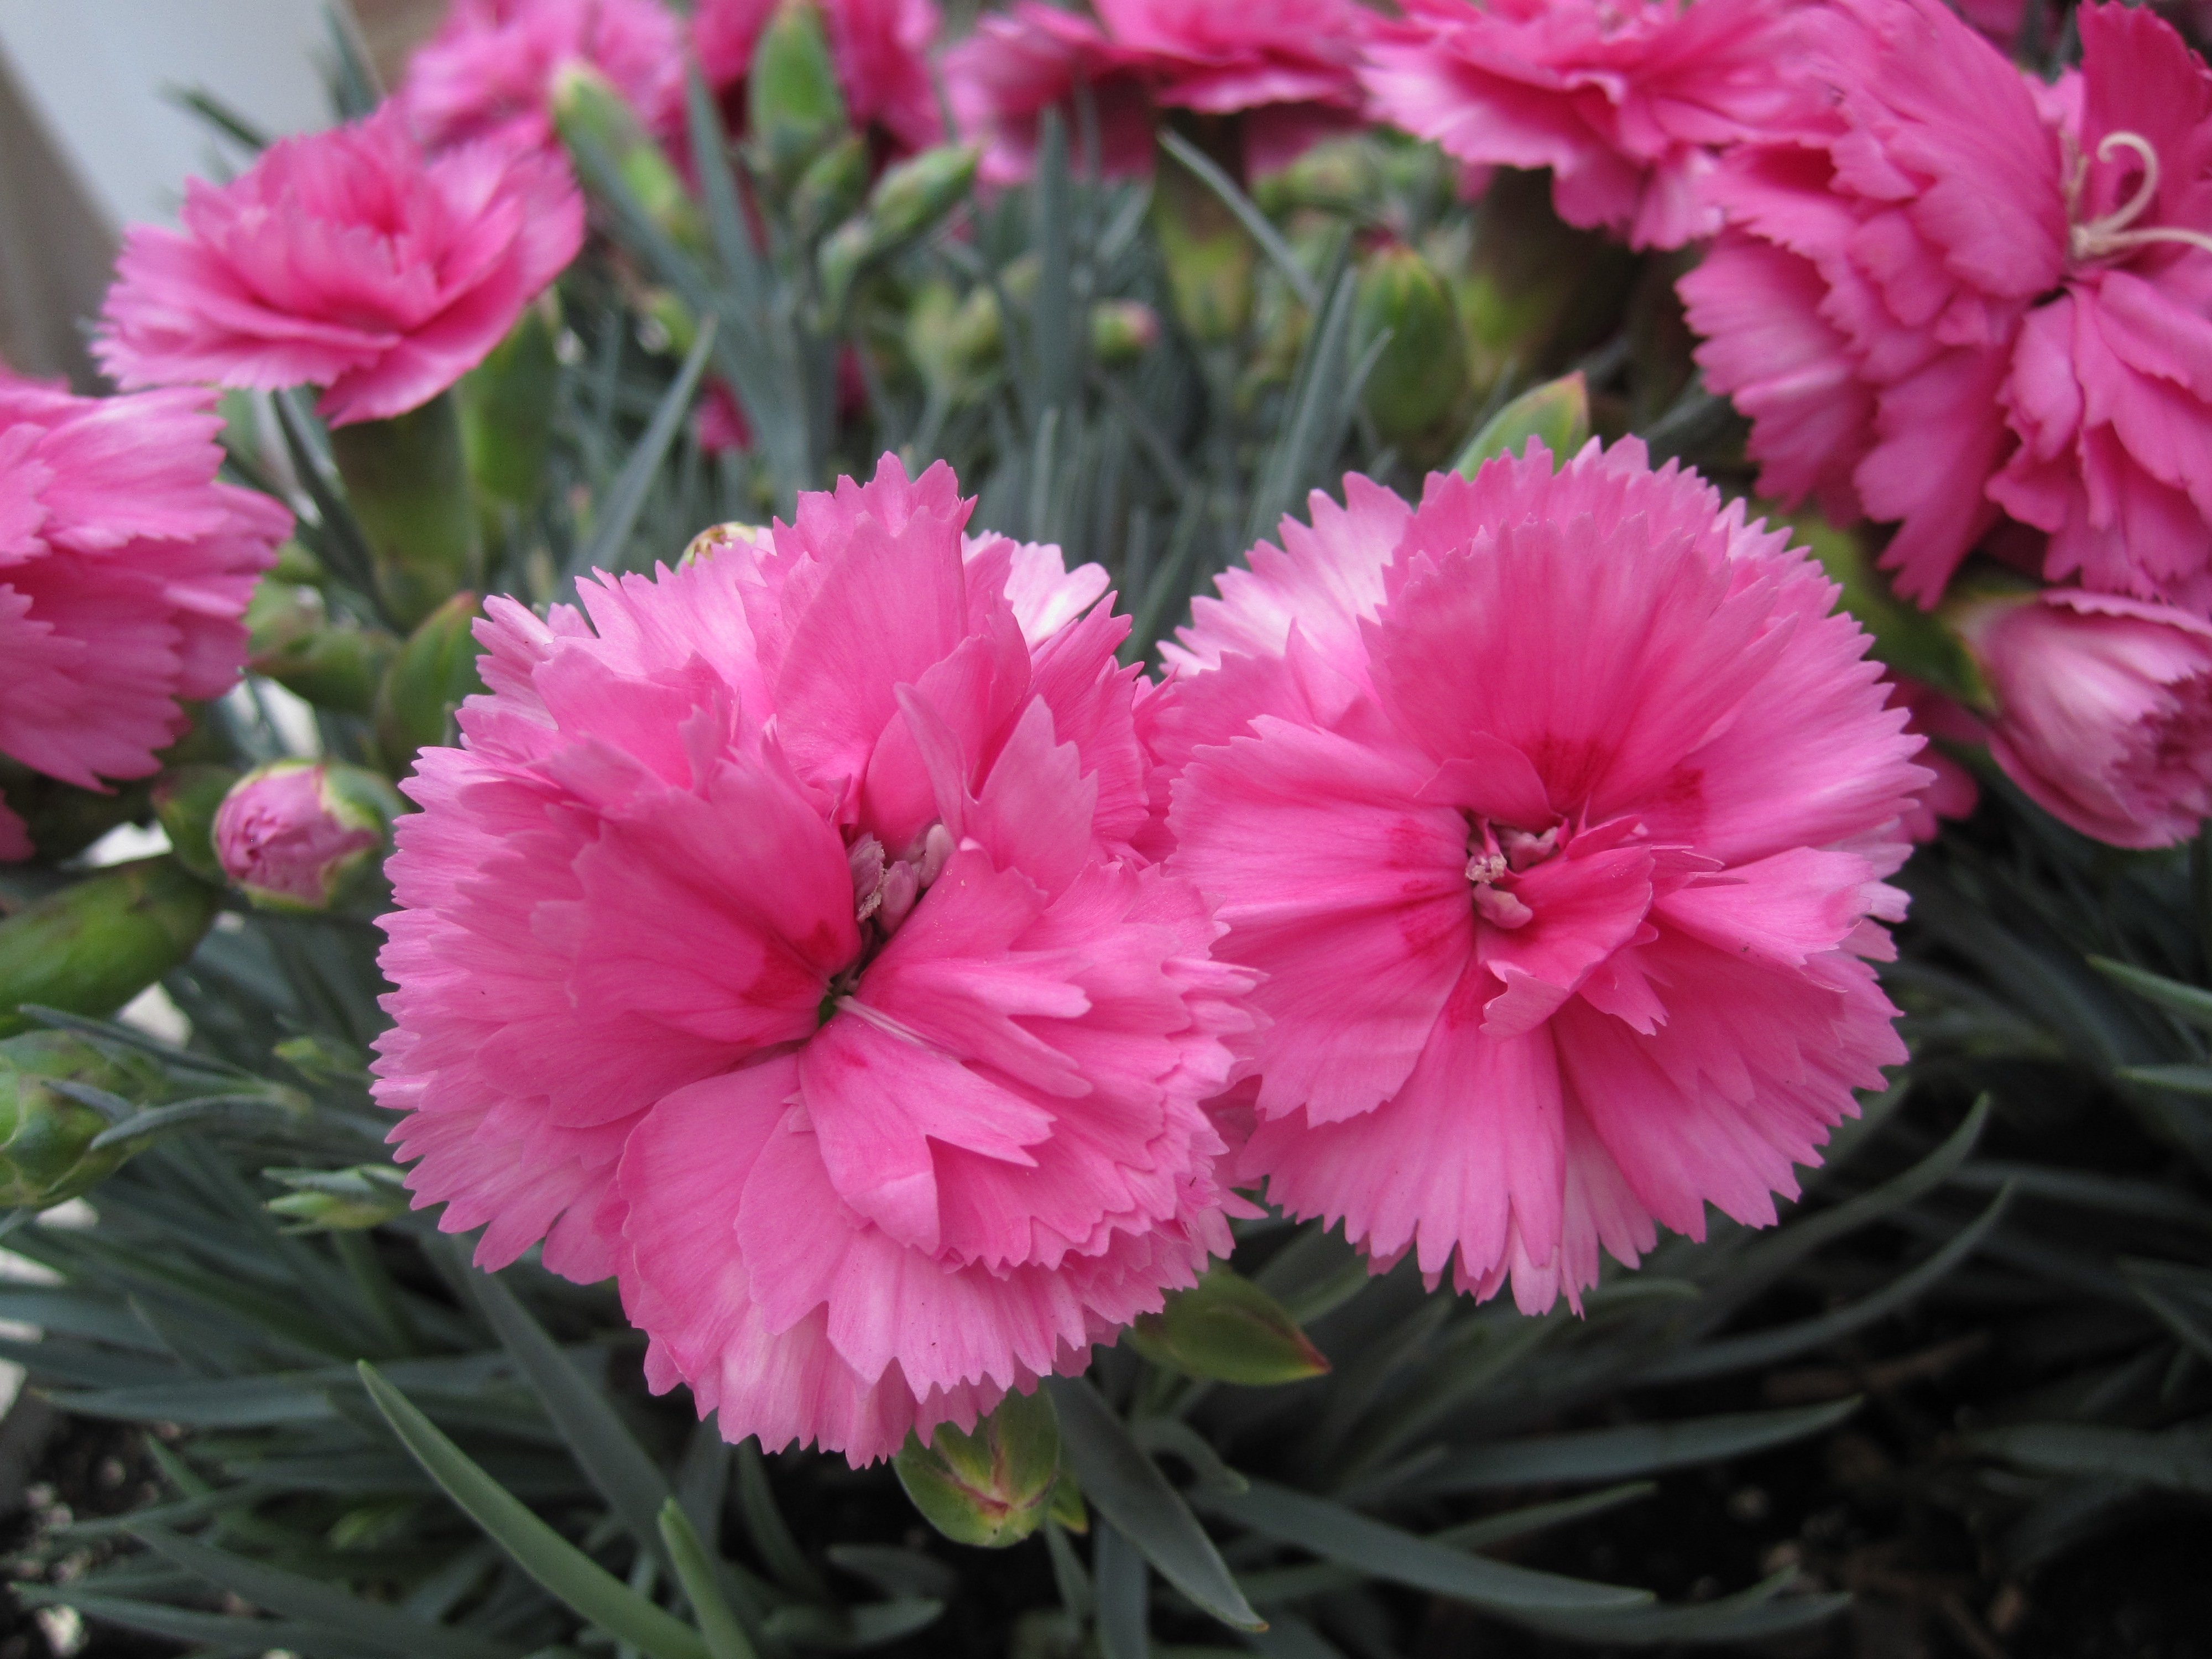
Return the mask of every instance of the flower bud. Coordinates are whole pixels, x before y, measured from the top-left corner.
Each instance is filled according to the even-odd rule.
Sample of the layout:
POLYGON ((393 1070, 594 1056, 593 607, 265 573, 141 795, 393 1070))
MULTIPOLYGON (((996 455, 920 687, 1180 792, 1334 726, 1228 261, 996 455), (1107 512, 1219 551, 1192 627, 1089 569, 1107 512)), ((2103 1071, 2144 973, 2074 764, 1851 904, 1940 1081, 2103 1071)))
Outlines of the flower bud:
POLYGON ((386 608, 400 624, 413 627, 470 581, 479 561, 477 526, 455 396, 448 391, 392 419, 356 422, 331 430, 331 455, 346 485, 347 500, 369 546, 377 591, 386 608))
POLYGON ((871 159, 866 138, 850 132, 822 151, 803 171, 793 190, 788 212, 794 231, 803 240, 812 240, 855 211, 866 189, 871 159))
POLYGON ((976 173, 981 152, 975 145, 943 145, 927 149, 886 170, 869 196, 866 210, 879 246, 888 249, 927 231, 967 196, 976 173))
POLYGON ((2212 810, 2212 623, 2173 607, 2081 590, 2051 588, 2036 593, 1966 599, 1945 609, 1978 665, 1991 700, 1990 750, 2007 775, 2043 808, 2085 835, 2116 846, 2141 848, 2170 846, 2191 836, 2212 810))
POLYGON ((1161 1313, 1139 1316, 1130 1332, 1132 1345, 1146 1358, 1191 1376, 1261 1386, 1296 1382, 1327 1373, 1330 1364, 1277 1302, 1250 1281, 1218 1265, 1191 1289, 1170 1295, 1161 1313))
POLYGON ((106 1017, 191 956, 220 907, 220 892, 192 877, 177 860, 165 856, 109 866, 0 921, 0 1036, 27 1030, 33 1023, 16 1011, 25 1003, 94 1017, 106 1017))
POLYGON ((845 131, 848 124, 821 11, 814 0, 785 0, 756 42, 747 74, 749 126, 770 171, 785 180, 795 179, 811 159, 845 131))
POLYGON ((1354 326, 1358 349, 1365 350, 1387 331, 1388 335, 1362 391, 1364 404, 1384 440, 1402 444, 1420 438, 1449 418, 1468 388, 1467 351, 1455 307, 1445 283, 1416 249, 1399 244, 1380 249, 1370 257, 1358 279, 1354 326))
POLYGON ((1058 1475, 1060 1437, 1056 1415, 1049 1399, 1042 1392, 1011 1394, 969 1434, 941 1423, 927 1448, 912 1434, 893 1462, 901 1483, 915 1506, 938 1531, 954 1541, 989 1548, 1006 1548, 1032 1534, 1046 1516, 1058 1475))
POLYGON ((249 667, 319 707, 346 714, 368 714, 385 670, 398 644, 387 632, 331 623, 322 593, 313 586, 277 580, 272 574, 258 585, 245 617, 249 631, 249 667))
POLYGON ((645 130, 631 104, 597 68, 580 58, 571 58, 555 71, 550 86, 551 113, 559 135, 586 179, 603 169, 611 169, 638 210, 652 224, 680 244, 695 249, 705 246, 706 238, 700 213, 670 157, 645 130))
POLYGON ((1149 305, 1136 300, 1108 300, 1093 304, 1090 314, 1091 343, 1094 359, 1105 367, 1121 367, 1135 362, 1158 342, 1162 328, 1158 315, 1149 305))
POLYGON ((471 628, 479 611, 474 593, 457 593, 417 628, 398 651, 386 674, 376 701, 374 716, 379 748, 394 776, 411 769, 416 751, 449 740, 453 712, 465 697, 484 689, 477 668, 477 651, 471 628))
POLYGON ((368 1230, 406 1213, 410 1201, 401 1171, 389 1164, 365 1164, 345 1170, 268 1169, 263 1174, 293 1190, 268 1202, 265 1208, 289 1224, 284 1231, 295 1233, 368 1230))
POLYGON ((329 908, 362 872, 379 860, 387 842, 392 822, 404 808, 388 781, 364 768, 342 763, 288 760, 265 764, 244 775, 228 793, 215 817, 213 842, 225 876, 258 908, 313 912, 329 908))
POLYGON ((755 544, 763 532, 760 526, 737 521, 732 521, 708 526, 694 537, 678 560, 680 568, 713 558, 728 546, 755 544))
POLYGON ((963 298, 942 280, 925 283, 916 294, 908 313, 903 341, 908 356, 933 394, 952 404, 982 389, 988 376, 1004 357, 1004 329, 997 296, 988 286, 977 285, 963 298))
POLYGON ((52 1085, 56 1082, 85 1084, 131 1099, 143 1098, 161 1085, 160 1068, 139 1056, 113 1057, 73 1035, 54 1031, 33 1031, 0 1042, 0 1206, 44 1209, 83 1194, 125 1161, 132 1150, 127 1144, 94 1150, 90 1144, 111 1125, 101 1113, 52 1085))

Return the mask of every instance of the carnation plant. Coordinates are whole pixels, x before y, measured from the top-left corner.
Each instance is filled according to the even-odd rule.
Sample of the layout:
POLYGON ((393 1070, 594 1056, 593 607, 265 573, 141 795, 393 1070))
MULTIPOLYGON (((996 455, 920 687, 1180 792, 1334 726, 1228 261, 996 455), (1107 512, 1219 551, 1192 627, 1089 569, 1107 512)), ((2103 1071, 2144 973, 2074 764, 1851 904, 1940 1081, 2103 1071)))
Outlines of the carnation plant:
POLYGON ((2112 3, 1972 27, 1928 0, 1621 5, 1018 3, 948 31, 927 0, 459 0, 388 98, 347 58, 332 131, 269 143, 204 96, 240 166, 126 241, 94 339, 111 396, 0 380, 0 1159, 9 1249, 42 1272, 0 1291, 32 1388, 76 1419, 137 1425, 154 1493, 112 1516, 52 1516, 16 1561, 26 1601, 204 1652, 760 1659, 816 1652, 1423 1656, 1504 1626, 1540 1650, 1824 1639, 1852 1576, 1796 1553, 1662 1585, 1590 1568, 1561 1540, 1622 1525, 1672 1477, 1815 1443, 1878 1402, 1924 1498, 2023 1576, 2161 1497, 2207 1492, 2212 752, 2202 392, 2212 71, 2167 22, 2112 3), (1928 1352, 2001 1368, 1973 1419, 1930 1431, 1896 1401, 1928 1352))

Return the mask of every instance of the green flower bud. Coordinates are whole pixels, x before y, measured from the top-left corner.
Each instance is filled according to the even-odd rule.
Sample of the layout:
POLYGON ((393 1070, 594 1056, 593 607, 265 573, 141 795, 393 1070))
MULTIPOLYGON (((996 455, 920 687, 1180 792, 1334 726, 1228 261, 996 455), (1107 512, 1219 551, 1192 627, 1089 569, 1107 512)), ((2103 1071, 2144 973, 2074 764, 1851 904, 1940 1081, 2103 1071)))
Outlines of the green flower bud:
POLYGON ((992 1414, 978 1422, 973 1433, 963 1433, 948 1424, 938 1425, 927 1448, 912 1433, 893 1463, 902 1485, 917 1510, 938 1531, 957 1542, 992 1548, 1007 1547, 1032 1534, 1045 1517, 1058 1474, 1060 1437, 1055 1413, 1048 1398, 1040 1390, 1027 1395, 1009 1394, 992 1414))
POLYGON ((289 1224, 284 1231, 295 1233, 366 1230, 392 1220, 407 1212, 410 1200, 401 1171, 389 1164, 366 1164, 339 1170, 270 1168, 263 1174, 293 1190, 268 1202, 266 1208, 289 1224))
POLYGON ((670 157, 645 130, 630 104, 599 70, 580 58, 571 58, 555 71, 550 88, 551 112, 558 134, 587 178, 597 165, 611 167, 637 208, 649 222, 685 246, 702 248, 707 241, 700 213, 670 157))
POLYGON ((1370 257, 1358 281, 1354 335, 1363 352, 1387 331, 1389 334, 1362 392, 1364 404, 1384 440, 1406 444, 1431 433, 1450 416, 1468 388, 1468 357, 1458 318, 1448 286, 1416 250, 1402 245, 1381 248, 1370 257))
POLYGON ((386 674, 374 706, 378 744, 393 775, 410 770, 415 755, 422 748, 447 742, 452 735, 453 712, 465 697, 484 689, 477 668, 477 649, 471 629, 479 610, 475 594, 458 593, 421 624, 400 649, 386 674))
POLYGON ((1170 1296, 1161 1313, 1140 1316, 1130 1332, 1132 1345, 1149 1359, 1190 1376, 1249 1385, 1284 1384, 1325 1374, 1330 1364, 1279 1304, 1255 1285, 1218 1265, 1190 1289, 1170 1296))
POLYGON ((1289 165, 1256 183, 1254 197, 1270 216, 1286 216, 1303 208, 1343 216, 1370 211, 1384 193, 1384 171, 1376 141, 1362 134, 1333 138, 1315 144, 1289 165))
POLYGON ((793 189, 788 211, 793 229, 803 240, 811 240, 855 211, 866 191, 871 159, 866 138, 850 132, 821 152, 802 172, 793 189))
POLYGON ((1093 357, 1103 365, 1119 368, 1135 362, 1159 341, 1162 322, 1152 307, 1136 300, 1108 300, 1093 304, 1090 315, 1091 343, 1093 357))
POLYGON ((389 613, 404 626, 414 626, 471 580, 480 562, 477 526, 456 398, 449 390, 398 417, 337 427, 330 434, 333 459, 346 486, 349 502, 369 545, 378 592, 389 613))
POLYGON ((848 121, 821 13, 814 0, 784 0, 755 45, 747 75, 750 130, 769 170, 785 181, 795 179, 814 156, 847 131, 848 121))
POLYGON ((340 901, 367 871, 379 864, 389 842, 392 822, 404 811, 404 804, 388 781, 367 769, 345 763, 288 760, 259 766, 238 781, 226 794, 214 817, 212 842, 224 876, 258 908, 307 912, 324 911, 340 901))
POLYGON ((866 210, 878 246, 887 250, 929 230, 966 197, 973 185, 981 154, 975 145, 945 145, 926 150, 886 170, 869 196, 866 210))
POLYGON ((0 1206, 44 1209, 83 1194, 125 1161, 133 1150, 125 1144, 94 1150, 90 1143, 111 1126, 102 1113, 51 1085, 56 1081, 83 1084, 136 1101, 158 1091, 163 1079, 159 1067, 143 1056, 112 1056, 74 1035, 55 1031, 36 1031, 0 1041, 0 1206))
POLYGON ((935 278, 924 283, 915 294, 907 312, 902 341, 908 357, 933 393, 951 404, 978 392, 1004 356, 1003 330, 998 299, 989 288, 978 285, 963 297, 949 282, 935 278))
POLYGON ((106 867, 0 921, 0 1036, 27 1030, 33 1023, 16 1011, 27 1002, 94 1017, 107 1017, 192 953, 221 906, 219 891, 192 877, 178 860, 165 856, 106 867))
POLYGON ((1557 466, 1580 451, 1590 435, 1589 399, 1585 377, 1577 371, 1526 392, 1500 410, 1474 434, 1454 464, 1454 471, 1472 478, 1486 461, 1502 455, 1523 453, 1531 437, 1542 441, 1557 466))

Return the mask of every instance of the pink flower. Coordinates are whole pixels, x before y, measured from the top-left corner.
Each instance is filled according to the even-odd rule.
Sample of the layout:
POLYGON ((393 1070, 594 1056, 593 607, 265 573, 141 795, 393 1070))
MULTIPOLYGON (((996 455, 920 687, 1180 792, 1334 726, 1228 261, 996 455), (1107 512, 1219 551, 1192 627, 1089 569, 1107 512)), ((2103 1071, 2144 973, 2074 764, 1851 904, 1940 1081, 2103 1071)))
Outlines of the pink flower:
MULTIPOLYGON (((818 0, 837 77, 854 128, 878 136, 882 154, 894 159, 943 142, 943 120, 927 57, 942 22, 934 0, 818 0)), ((776 9, 776 0, 700 0, 691 26, 702 72, 709 83, 741 117, 743 88, 756 44, 776 9)))
POLYGON ((1184 1285, 1229 1243, 1213 1164, 1222 1148, 1201 1104, 1227 1082, 1249 974, 1208 960, 1217 926, 1194 887, 1132 855, 1127 841, 1146 819, 1144 758, 1132 722, 1133 672, 1114 661, 1128 623, 1089 602, 1103 573, 1064 571, 1055 550, 961 535, 969 507, 942 465, 912 483, 888 456, 872 483, 801 497, 795 520, 658 577, 601 578, 544 621, 502 599, 481 627, 488 694, 463 708, 464 748, 425 752, 390 871, 400 904, 383 958, 398 1027, 381 1042, 380 1098, 409 1115, 396 1133, 421 1201, 447 1201, 446 1229, 487 1226, 477 1259, 496 1266, 543 1237, 547 1266, 583 1281, 616 1273, 658 1389, 685 1382, 731 1438, 816 1442, 864 1462, 1084 1362, 1088 1346, 1184 1285))
POLYGON ((1996 702, 1989 746, 2002 769, 2033 799, 2069 825, 2098 840, 2124 848, 2160 848, 2189 838, 2212 811, 2212 623, 2177 608, 2055 587, 2037 595, 1969 602, 1960 609, 1960 629, 1973 652, 1996 702))
POLYGON ((1718 216, 1698 194, 1717 152, 1780 116, 1795 100, 1778 66, 1792 49, 1788 29, 1793 6, 1779 0, 1404 0, 1400 22, 1383 30, 1370 50, 1365 80, 1378 114, 1470 165, 1553 169, 1555 207, 1570 224, 1607 229, 1637 246, 1674 247, 1717 228, 1718 216))
MULTIPOLYGON (((106 398, 86 398, 0 370, 0 750, 29 768, 88 790, 158 770, 157 757, 188 725, 181 702, 216 698, 235 683, 247 641, 240 618, 256 580, 291 526, 290 514, 268 496, 216 481, 222 421, 206 392, 177 390, 106 398)), ((21 822, 0 804, 0 859, 24 859, 33 851, 21 822)))
POLYGON ((1351 0, 1257 0, 1229 7, 1202 0, 1096 0, 1097 24, 1036 0, 1019 0, 1011 10, 983 18, 972 36, 946 56, 949 94, 963 131, 986 140, 981 176, 1001 184, 1026 179, 1033 165, 1038 122, 1046 109, 1058 108, 1072 124, 1076 88, 1088 84, 1098 118, 1102 170, 1110 175, 1136 175, 1150 169, 1154 107, 1182 108, 1203 115, 1243 115, 1241 137, 1247 174, 1257 175, 1286 164, 1319 137, 1355 124, 1364 106, 1356 70, 1374 15, 1351 0))
POLYGON ((188 185, 182 233, 142 224, 129 229, 94 349, 103 367, 127 388, 197 381, 258 389, 312 384, 327 388, 319 407, 333 425, 393 416, 424 404, 479 362, 581 246, 583 204, 558 158, 477 143, 427 158, 408 137, 402 115, 389 107, 354 125, 277 143, 241 178, 221 189, 195 179, 188 185))
POLYGON ((626 97, 647 128, 664 133, 679 132, 683 125, 684 40, 678 18, 659 0, 455 0, 437 33, 415 53, 392 100, 419 141, 436 149, 489 138, 521 149, 557 146, 550 106, 553 77, 564 64, 578 60, 592 65, 626 97))
POLYGON ((212 826, 213 846, 224 874, 255 903, 270 908, 301 910, 325 909, 385 845, 399 805, 385 780, 363 768, 301 760, 270 763, 251 771, 234 786, 218 807, 212 826))
POLYGON ((1814 494, 1836 523, 1867 516, 1900 526, 1884 557, 1905 594, 1932 605, 1964 556, 2003 514, 2049 532, 2045 575, 2207 611, 2212 605, 2212 73, 2149 10, 2114 4, 2082 7, 2083 72, 2052 88, 2031 82, 1936 0, 1850 0, 1826 16, 1812 71, 1834 92, 1826 112, 1795 140, 1746 146, 1730 154, 1712 190, 1730 222, 1702 265, 1680 284, 1707 380, 1750 416, 1763 490, 1790 501, 1814 494))
POLYGON ((1626 1264, 1653 1246, 1655 1222, 1701 1237, 1705 1203, 1760 1225, 1862 1089, 1906 1056, 1868 959, 1886 957, 1903 896, 1883 882, 1908 851, 1900 820, 1927 780, 1859 630, 1814 562, 1673 466, 1654 474, 1638 441, 1585 450, 1557 474, 1540 445, 1466 479, 1433 474, 1418 508, 1356 476, 1340 507, 1323 497, 1199 605, 1146 727, 1172 780, 1170 868, 1213 896, 1228 929, 1215 954, 1261 972, 1255 1127, 1237 1169, 1296 1215, 1326 1217, 1385 1267, 1411 1250, 1432 1285, 1455 1261, 1458 1287, 1486 1297, 1510 1277, 1519 1307, 1534 1312, 1595 1282, 1600 1245, 1626 1264))

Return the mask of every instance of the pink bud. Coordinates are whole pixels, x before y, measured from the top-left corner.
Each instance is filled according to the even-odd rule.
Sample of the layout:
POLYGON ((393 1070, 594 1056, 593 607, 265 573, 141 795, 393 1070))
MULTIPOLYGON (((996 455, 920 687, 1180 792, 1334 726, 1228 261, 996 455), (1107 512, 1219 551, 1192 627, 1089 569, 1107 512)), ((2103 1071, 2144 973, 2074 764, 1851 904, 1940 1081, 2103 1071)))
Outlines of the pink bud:
POLYGON ((375 859, 386 842, 391 821, 402 806, 388 781, 361 767, 295 760, 273 763, 250 772, 230 789, 216 814, 212 839, 225 875, 258 907, 318 911, 329 907, 354 873, 375 859))
POLYGON ((1986 600, 1966 607, 1956 620, 1996 703, 1990 749, 2002 769, 2032 799, 2071 827, 2109 844, 2137 848, 2172 845, 2191 836, 2212 810, 2212 623, 2173 607, 2079 590, 2049 589, 2034 597, 1986 600))

